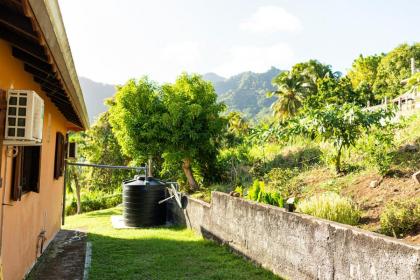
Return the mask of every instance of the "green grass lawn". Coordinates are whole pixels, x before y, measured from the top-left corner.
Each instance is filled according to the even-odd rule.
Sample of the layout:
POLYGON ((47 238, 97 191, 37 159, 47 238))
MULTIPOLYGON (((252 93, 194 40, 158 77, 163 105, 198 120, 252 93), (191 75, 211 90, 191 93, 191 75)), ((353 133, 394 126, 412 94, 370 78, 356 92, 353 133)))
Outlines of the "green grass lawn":
POLYGON ((111 215, 121 214, 121 209, 117 208, 110 209, 72 216, 66 218, 65 229, 83 229, 88 231, 88 238, 92 243, 92 262, 88 279, 156 279, 161 280, 172 279, 280 279, 270 272, 261 268, 242 258, 231 253, 226 247, 220 246, 213 242, 205 240, 190 230, 170 227, 143 229, 123 229, 117 230, 112 228, 110 219, 111 215))

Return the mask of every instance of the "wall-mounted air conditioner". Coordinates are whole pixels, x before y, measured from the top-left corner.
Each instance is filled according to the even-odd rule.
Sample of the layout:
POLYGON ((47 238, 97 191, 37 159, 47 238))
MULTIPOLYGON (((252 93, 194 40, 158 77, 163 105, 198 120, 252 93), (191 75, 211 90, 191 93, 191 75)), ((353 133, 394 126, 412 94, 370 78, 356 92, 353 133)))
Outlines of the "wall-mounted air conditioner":
POLYGON ((5 130, 5 136, 4 145, 39 145, 42 141, 42 136, 44 113, 44 101, 35 91, 25 90, 9 90, 7 96, 7 110, 5 130))

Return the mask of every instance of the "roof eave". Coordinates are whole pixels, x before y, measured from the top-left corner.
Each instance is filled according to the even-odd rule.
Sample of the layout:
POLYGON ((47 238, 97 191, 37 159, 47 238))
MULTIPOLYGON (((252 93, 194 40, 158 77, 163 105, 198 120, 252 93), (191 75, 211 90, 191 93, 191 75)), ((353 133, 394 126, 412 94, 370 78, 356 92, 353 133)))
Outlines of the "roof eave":
POLYGON ((51 54, 63 83, 65 89, 69 96, 71 102, 75 108, 76 113, 79 117, 84 129, 88 128, 89 126, 88 116, 82 92, 75 67, 72 55, 61 14, 57 0, 27 0, 28 6, 30 9, 29 13, 32 13, 32 17, 36 22, 42 34, 46 44, 51 54))

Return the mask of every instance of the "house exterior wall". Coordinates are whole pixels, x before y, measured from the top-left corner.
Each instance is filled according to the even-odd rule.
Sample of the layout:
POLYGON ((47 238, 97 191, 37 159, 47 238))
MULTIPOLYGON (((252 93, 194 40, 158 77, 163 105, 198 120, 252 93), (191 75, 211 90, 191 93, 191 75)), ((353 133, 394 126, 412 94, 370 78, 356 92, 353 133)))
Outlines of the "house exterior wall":
POLYGON ((0 147, 3 154, 1 165, 1 176, 4 182, 0 190, 0 199, 4 198, 5 206, 1 209, 3 216, 1 260, 3 279, 7 280, 22 279, 35 262, 39 255, 40 249, 37 244, 40 243, 39 235, 42 230, 46 231, 46 240, 44 247, 51 241, 60 228, 61 223, 63 176, 57 180, 53 179, 54 167, 55 145, 56 132, 66 133, 68 125, 67 121, 33 79, 32 75, 24 71, 23 63, 12 56, 11 46, 6 42, 0 39, 0 89, 6 90, 12 88, 34 90, 44 101, 44 115, 43 138, 41 149, 40 178, 40 184, 39 193, 31 192, 22 195, 21 201, 11 201, 11 184, 12 158, 6 155, 6 147, 0 147))

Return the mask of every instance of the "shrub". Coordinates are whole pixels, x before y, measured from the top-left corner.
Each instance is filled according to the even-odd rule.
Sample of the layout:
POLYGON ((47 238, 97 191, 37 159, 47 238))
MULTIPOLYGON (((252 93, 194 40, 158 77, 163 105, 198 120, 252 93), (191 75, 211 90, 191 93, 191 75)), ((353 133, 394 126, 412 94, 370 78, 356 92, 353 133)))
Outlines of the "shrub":
MULTIPOLYGON (((122 203, 122 196, 121 191, 116 191, 113 193, 109 193, 101 191, 91 191, 87 192, 83 192, 81 195, 81 212, 87 212, 109 208, 114 207, 122 203)), ((66 211, 66 215, 72 215, 76 214, 77 208, 76 198, 73 195, 67 202, 66 211)))
POLYGON ((331 192, 327 192, 317 196, 313 196, 307 199, 303 200, 299 202, 297 207, 297 211, 314 216, 341 223, 352 225, 356 225, 360 219, 361 213, 353 202, 348 198, 342 197, 335 193, 331 192))
POLYGON ((300 182, 295 178, 300 172, 298 168, 274 168, 263 177, 268 183, 269 189, 275 190, 279 192, 281 196, 287 198, 297 196, 301 193, 301 188, 302 186, 300 182))
POLYGON ((374 130, 371 134, 366 136, 359 144, 361 150, 365 152, 367 156, 366 160, 368 164, 374 167, 378 170, 381 175, 386 175, 389 171, 395 155, 395 145, 394 141, 395 131, 395 126, 387 125, 389 126, 374 130))
POLYGON ((283 205, 283 199, 279 192, 271 191, 265 191, 265 186, 264 182, 256 180, 255 180, 253 184, 249 190, 248 191, 247 197, 248 199, 263 203, 282 207, 283 205))
POLYGON ((411 199, 394 201, 387 204, 384 209, 380 217, 381 231, 385 234, 396 237, 399 237, 416 229, 420 228, 420 198, 413 198, 411 199))

